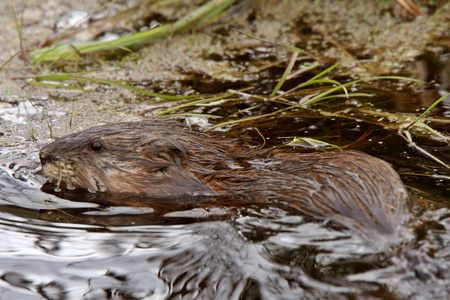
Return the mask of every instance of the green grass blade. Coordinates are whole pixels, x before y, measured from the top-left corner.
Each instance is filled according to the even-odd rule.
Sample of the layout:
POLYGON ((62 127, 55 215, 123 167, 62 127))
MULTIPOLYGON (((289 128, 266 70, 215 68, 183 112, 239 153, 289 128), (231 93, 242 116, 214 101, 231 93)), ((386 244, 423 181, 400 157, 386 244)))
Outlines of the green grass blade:
POLYGON ((332 144, 322 141, 315 139, 304 137, 296 137, 295 139, 285 145, 288 145, 295 146, 296 143, 300 142, 304 142, 314 147, 315 148, 320 148, 324 146, 335 148, 341 150, 344 148, 337 145, 332 144))
POLYGON ((304 87, 308 85, 310 85, 320 83, 329 83, 339 85, 336 87, 337 89, 342 88, 344 92, 347 96, 348 99, 348 92, 345 86, 338 82, 339 81, 328 79, 318 79, 312 81, 308 80, 303 86, 304 87))
POLYGON ((173 23, 172 31, 176 33, 182 32, 188 30, 206 20, 210 19, 224 10, 232 4, 238 0, 213 0, 198 8, 191 13, 187 15, 179 20, 173 23))
POLYGON ((422 118, 436 106, 436 105, 449 96, 450 96, 450 93, 448 93, 437 100, 424 111, 409 127, 411 126, 422 118))
POLYGON ((23 36, 22 36, 23 20, 24 11, 23 9, 21 13, 20 22, 17 18, 16 13, 14 7, 11 6, 13 14, 13 16, 18 33, 19 38, 20 48, 22 51, 23 47, 23 36))
POLYGON ((4 63, 0 66, 0 69, 1 71, 4 67, 6 65, 19 54, 22 52, 22 49, 20 50, 15 53, 4 63))
POLYGON ((273 99, 271 100, 275 100, 282 96, 291 92, 297 89, 313 84, 317 81, 314 80, 319 80, 316 78, 319 78, 326 74, 330 72, 335 68, 345 61, 345 59, 341 61, 328 68, 310 79, 294 88, 290 90, 283 94, 279 95, 273 99))
MULTIPOLYGON (((201 95, 179 96, 175 96, 167 95, 156 93, 151 92, 137 88, 131 86, 117 81, 108 80, 89 77, 79 76, 68 74, 64 74, 62 75, 54 75, 38 76, 34 78, 34 81, 31 81, 30 84, 37 84, 37 82, 48 81, 66 81, 89 82, 105 84, 108 84, 133 91, 137 93, 142 94, 153 97, 158 98, 170 100, 183 100, 197 98, 201 95)), ((68 88, 70 87, 64 86, 59 86, 62 88, 68 88)))
MULTIPOLYGON (((51 63, 40 71, 35 77, 35 78, 40 77, 43 73, 51 68, 51 66, 58 62, 58 61, 62 59, 62 56, 60 56, 60 57, 51 62, 51 63)), ((33 71, 35 71, 35 68, 33 68, 33 71)))
POLYGON ((448 169, 450 169, 450 165, 447 164, 424 149, 413 142, 412 137, 409 131, 400 131, 400 136, 404 139, 416 150, 425 156, 431 159, 440 164, 448 169))
POLYGON ((331 99, 340 98, 360 97, 371 97, 375 96, 373 94, 363 93, 350 93, 346 94, 340 94, 328 96, 321 98, 321 100, 331 99))
POLYGON ((274 89, 271 95, 272 98, 278 91, 284 83, 286 80, 286 79, 291 72, 292 69, 295 63, 299 53, 298 51, 297 51, 293 53, 290 61, 283 74, 278 83, 274 89))
POLYGON ((33 81, 32 81, 28 84, 43 86, 55 88, 61 88, 65 89, 74 90, 85 92, 94 92, 90 90, 86 90, 82 88, 80 88, 64 85, 49 83, 45 82, 33 81))
POLYGON ((300 88, 306 85, 307 85, 308 82, 316 80, 316 79, 321 77, 330 72, 335 68, 341 64, 346 60, 344 59, 328 68, 310 79, 304 83, 299 85, 298 88, 300 88))
POLYGON ((446 7, 450 5, 450 2, 444 5, 440 8, 437 10, 436 11, 428 21, 426 22, 425 27, 428 26, 429 23, 434 22, 435 22, 435 20, 440 13, 445 9, 446 9, 446 7))
POLYGON ((203 131, 206 132, 215 128, 231 124, 242 123, 242 122, 251 121, 262 118, 275 115, 284 111, 289 110, 296 107, 297 106, 291 106, 284 108, 271 113, 260 115, 250 117, 242 119, 232 120, 220 123, 212 126, 203 131))
POLYGON ((212 102, 220 100, 228 97, 233 95, 237 93, 238 92, 232 92, 234 93, 230 93, 222 95, 217 97, 205 99, 201 99, 196 101, 193 101, 182 105, 176 106, 159 113, 155 116, 163 116, 175 110, 176 110, 193 106, 200 104, 203 104, 212 102))
POLYGON ((31 59, 37 64, 43 61, 47 61, 54 60, 60 57, 69 60, 80 60, 80 54, 105 51, 113 51, 119 49, 127 49, 160 40, 169 36, 174 33, 179 33, 188 30, 194 26, 215 14, 217 14, 238 0, 213 0, 198 8, 186 16, 177 21, 172 24, 166 24, 162 26, 139 32, 126 36, 120 37, 112 41, 89 41, 91 42, 65 44, 57 46, 53 46, 36 50, 30 53, 31 59))
POLYGON ((424 128, 429 131, 436 136, 442 139, 447 141, 448 143, 450 140, 450 138, 449 137, 444 135, 436 130, 432 128, 426 124, 420 121, 416 120, 417 125, 418 125, 424 128))
POLYGON ((311 105, 321 100, 326 96, 338 90, 342 87, 347 87, 353 85, 357 83, 374 80, 386 79, 399 80, 403 80, 421 83, 426 83, 424 82, 416 79, 399 76, 379 76, 381 77, 376 77, 366 78, 355 80, 341 85, 328 90, 314 97, 303 103, 301 104, 305 106, 310 105, 311 105))
POLYGON ((120 49, 128 49, 128 47, 140 45, 146 41, 155 41, 163 38, 169 35, 171 31, 171 26, 169 24, 154 28, 141 32, 126 36, 110 41, 92 41, 74 44, 73 43, 54 46, 47 48, 38 49, 30 53, 30 55, 36 65, 43 61, 51 61, 60 58, 67 60, 72 60, 76 61, 81 59, 80 55, 94 52, 109 51, 120 49))

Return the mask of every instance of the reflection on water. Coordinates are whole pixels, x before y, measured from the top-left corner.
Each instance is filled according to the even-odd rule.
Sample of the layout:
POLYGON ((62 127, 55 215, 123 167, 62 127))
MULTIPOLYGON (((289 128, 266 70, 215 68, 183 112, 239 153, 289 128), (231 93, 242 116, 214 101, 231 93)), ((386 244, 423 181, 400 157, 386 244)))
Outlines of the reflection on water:
MULTIPOLYGON (((362 239, 331 227, 325 222, 314 222, 287 208, 272 206, 258 206, 250 203, 238 205, 239 201, 225 200, 216 204, 210 199, 204 199, 201 206, 176 206, 177 199, 165 206, 160 203, 153 207, 107 206, 63 200, 39 190, 43 179, 38 175, 37 150, 28 148, 26 156, 20 149, 3 151, 0 174, 0 297, 8 299, 149 299, 183 298, 188 299, 298 299, 304 297, 315 299, 346 299, 353 296, 392 299, 408 297, 443 298, 450 290, 448 283, 450 279, 450 212, 446 209, 426 213, 422 218, 427 221, 417 222, 414 236, 408 237, 398 245, 381 253, 375 251, 362 239)), ((186 199, 185 204, 194 200, 186 199)))

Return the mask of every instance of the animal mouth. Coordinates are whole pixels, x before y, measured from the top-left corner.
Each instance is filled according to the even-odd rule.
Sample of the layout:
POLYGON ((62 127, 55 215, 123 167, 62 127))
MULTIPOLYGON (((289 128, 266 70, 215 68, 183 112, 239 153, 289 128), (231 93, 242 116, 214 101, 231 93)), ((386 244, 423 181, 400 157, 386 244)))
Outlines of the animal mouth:
POLYGON ((57 160, 44 153, 40 153, 39 157, 42 165, 42 174, 48 178, 49 183, 56 184, 54 191, 57 192, 61 192, 63 187, 73 191, 76 188, 80 188, 85 189, 92 193, 100 192, 105 190, 105 188, 101 181, 91 176, 87 176, 81 172, 78 171, 76 163, 70 162, 65 162, 57 160))
POLYGON ((70 179, 67 169, 64 164, 60 162, 56 162, 40 155, 40 158, 42 166, 42 172, 48 179, 50 183, 54 183, 56 181, 55 193, 61 191, 61 184, 66 177, 70 179))
POLYGON ((40 161, 42 166, 45 166, 49 160, 48 156, 41 152, 39 155, 40 161))

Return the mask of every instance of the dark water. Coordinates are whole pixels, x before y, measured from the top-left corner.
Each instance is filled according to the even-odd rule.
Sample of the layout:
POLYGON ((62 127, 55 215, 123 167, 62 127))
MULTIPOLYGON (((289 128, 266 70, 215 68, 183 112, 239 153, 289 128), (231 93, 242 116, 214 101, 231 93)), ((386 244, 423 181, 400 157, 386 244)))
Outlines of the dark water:
MULTIPOLYGON (((405 227, 402 238, 397 242, 379 240, 371 243, 346 231, 304 217, 294 210, 278 205, 257 205, 243 202, 230 196, 223 199, 156 199, 149 205, 140 205, 142 199, 128 199, 122 202, 135 205, 100 206, 93 195, 45 193, 39 189, 46 180, 39 175, 38 151, 41 145, 35 144, 12 148, 0 147, 0 298, 7 299, 448 299, 450 289, 450 170, 423 155, 401 138, 388 124, 397 123, 381 112, 417 112, 418 108, 431 104, 437 97, 433 90, 430 96, 414 96, 408 92, 394 93, 376 86, 368 86, 366 90, 379 95, 368 102, 328 103, 313 110, 289 110, 275 119, 270 116, 233 126, 227 134, 250 146, 280 146, 297 137, 308 137, 368 153, 386 160, 392 164, 402 177, 414 199, 413 218, 405 227), (370 115, 363 109, 371 109, 370 115)), ((254 99, 248 96, 239 96, 218 106, 189 108, 184 112, 211 113, 226 116, 239 110, 243 111, 241 118, 273 112, 284 106, 254 99)), ((450 160, 450 147, 447 142, 419 134, 415 141, 447 164, 450 160)), ((434 111, 434 118, 446 119, 450 113, 449 101, 440 104, 434 111)), ((448 122, 435 122, 432 127, 444 133, 450 133, 448 122)), ((322 151, 302 143, 295 147, 299 151, 322 151)), ((191 123, 197 131, 205 125, 191 117, 191 123)), ((217 129, 214 134, 226 134, 217 129)))
MULTIPOLYGON (((39 190, 44 179, 34 173, 40 169, 37 156, 39 145, 23 148, 5 148, 1 149, 0 232, 0 294, 3 299, 273 299, 351 299, 359 298, 394 299, 446 299, 450 286, 450 214, 448 199, 448 172, 404 146, 398 146, 408 153, 391 157, 401 140, 387 131, 373 129, 371 142, 362 148, 395 164, 417 200, 422 195, 442 208, 428 211, 419 208, 404 235, 395 247, 375 249, 362 238, 329 227, 325 222, 314 222, 285 207, 271 206, 239 205, 234 201, 217 201, 217 205, 211 204, 211 199, 203 199, 208 205, 185 205, 194 199, 173 199, 173 203, 167 206, 157 203, 150 207, 131 207, 127 206, 103 207, 85 202, 64 200, 39 190), (422 174, 424 169, 437 170, 441 177, 417 176, 414 172, 422 174)), ((303 128, 319 120, 315 118, 294 121, 287 117, 278 126, 265 127, 266 136, 293 135, 288 128, 303 128)), ((316 129, 331 137, 338 131, 351 135, 355 126, 363 123, 337 119, 316 129)), ((439 150, 442 159, 448 158, 448 146, 436 145, 433 149, 439 150)), ((244 142, 258 141, 256 135, 251 138, 242 137, 244 142)), ((263 132, 265 122, 261 122, 260 127, 263 132)))

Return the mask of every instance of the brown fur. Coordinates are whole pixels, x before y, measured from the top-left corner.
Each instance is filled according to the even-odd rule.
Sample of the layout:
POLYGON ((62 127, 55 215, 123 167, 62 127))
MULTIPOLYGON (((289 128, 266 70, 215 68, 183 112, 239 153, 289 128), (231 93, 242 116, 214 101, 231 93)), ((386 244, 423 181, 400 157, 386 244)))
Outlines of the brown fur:
POLYGON ((144 122, 130 122, 99 126, 66 136, 44 147, 40 153, 44 173, 50 178, 80 188, 88 189, 92 192, 126 192, 161 197, 187 195, 191 196, 202 195, 207 196, 236 194, 251 197, 256 201, 285 203, 298 209, 303 213, 314 218, 329 220, 369 236, 382 234, 388 237, 398 234, 400 226, 409 219, 408 203, 409 197, 398 175, 386 162, 359 152, 351 151, 332 153, 294 154, 279 150, 264 150, 250 149, 237 145, 234 141, 192 131, 177 122, 166 119, 152 119, 144 122), (92 148, 93 142, 101 142, 101 149, 96 151, 92 148))

